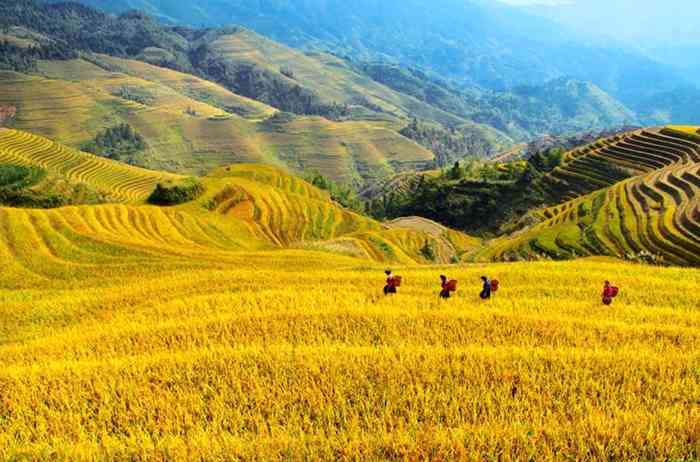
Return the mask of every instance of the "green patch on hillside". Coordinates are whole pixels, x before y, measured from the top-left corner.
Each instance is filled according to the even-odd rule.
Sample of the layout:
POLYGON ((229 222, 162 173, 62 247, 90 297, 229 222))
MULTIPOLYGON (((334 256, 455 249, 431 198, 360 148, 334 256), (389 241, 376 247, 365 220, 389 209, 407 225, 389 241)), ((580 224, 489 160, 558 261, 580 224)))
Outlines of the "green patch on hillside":
POLYGON ((42 179, 46 177, 46 171, 41 168, 7 164, 0 164, 0 188, 15 190, 28 188, 39 183, 42 179))
POLYGON ((335 182, 325 177, 317 171, 315 171, 305 179, 314 186, 329 193, 331 199, 345 207, 359 213, 365 213, 365 204, 352 188, 335 182))
POLYGON ((494 151, 494 146, 500 143, 488 136, 487 131, 469 126, 465 126, 457 128, 444 128, 439 125, 420 123, 414 118, 409 125, 402 129, 399 133, 408 138, 431 150, 436 156, 435 162, 437 167, 441 168, 468 157, 482 158, 491 155, 494 151))
POLYGON ((146 149, 146 143, 143 137, 138 133, 128 124, 121 124, 117 126, 108 128, 98 133, 94 140, 82 146, 81 150, 114 160, 124 162, 131 164, 137 164, 138 155, 146 149))
POLYGON ((186 203, 196 199, 204 193, 205 189, 200 180, 191 177, 182 180, 170 181, 157 184, 156 188, 148 199, 148 202, 155 205, 170 206, 186 203))
POLYGON ((562 153, 559 149, 539 153, 526 162, 492 163, 477 161, 455 162, 452 167, 444 169, 436 175, 422 175, 415 181, 410 182, 406 188, 390 188, 381 194, 371 198, 367 207, 370 214, 379 219, 392 219, 405 216, 418 216, 427 218, 453 228, 474 233, 492 234, 532 209, 546 204, 548 199, 542 188, 542 179, 561 162, 562 153))
POLYGON ((28 208, 54 208, 68 205, 85 204, 94 204, 104 202, 104 197, 83 184, 69 182, 56 176, 50 176, 46 170, 36 167, 8 164, 0 164, 0 205, 9 207, 28 208))

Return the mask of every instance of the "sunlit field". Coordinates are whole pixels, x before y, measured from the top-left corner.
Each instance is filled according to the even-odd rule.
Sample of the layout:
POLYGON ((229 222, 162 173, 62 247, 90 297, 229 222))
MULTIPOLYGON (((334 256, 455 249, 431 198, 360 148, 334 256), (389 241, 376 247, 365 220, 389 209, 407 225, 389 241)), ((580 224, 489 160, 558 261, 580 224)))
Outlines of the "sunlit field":
POLYGON ((74 278, 70 265, 57 267, 43 285, 24 288, 22 269, 9 266, 2 285, 20 288, 0 290, 0 455, 9 460, 508 460, 694 460, 700 452, 700 271, 620 264, 610 260, 582 260, 574 262, 395 268, 405 281, 397 297, 382 297, 383 265, 331 254, 294 251, 225 252, 167 258, 152 251, 135 258, 115 257, 111 265, 74 262, 82 277, 74 278), (500 279, 501 289, 490 303, 477 298, 482 273, 500 279), (437 298, 441 272, 460 280, 460 290, 447 302, 437 298), (621 286, 621 294, 610 308, 602 305, 598 296, 605 278, 621 286))

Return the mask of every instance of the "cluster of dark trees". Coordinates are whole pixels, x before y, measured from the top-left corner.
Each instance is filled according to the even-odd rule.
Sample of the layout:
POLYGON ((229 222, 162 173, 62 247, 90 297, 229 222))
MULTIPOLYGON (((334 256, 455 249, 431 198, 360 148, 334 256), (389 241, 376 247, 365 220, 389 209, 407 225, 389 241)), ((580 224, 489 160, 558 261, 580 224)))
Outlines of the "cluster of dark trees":
POLYGON ((128 86, 121 86, 114 94, 114 95, 121 98, 139 103, 145 105, 149 105, 153 103, 154 98, 150 95, 146 94, 141 90, 137 88, 135 89, 128 86))
POLYGON ((128 124, 121 124, 117 126, 108 128, 98 133, 94 140, 82 146, 82 150, 88 152, 104 157, 115 160, 130 163, 134 163, 134 159, 137 154, 145 150, 147 146, 142 136, 138 133, 128 124))
POLYGON ((466 157, 482 157, 490 155, 493 149, 491 142, 484 137, 483 133, 477 130, 471 130, 467 127, 460 129, 446 128, 436 125, 428 125, 413 119, 410 124, 400 131, 402 135, 415 141, 433 152, 436 157, 436 167, 442 168, 466 157))
POLYGON ((561 163, 562 151, 556 149, 537 154, 526 162, 503 164, 485 163, 474 161, 464 163, 456 162, 436 177, 422 175, 406 192, 391 191, 371 200, 367 207, 368 213, 378 219, 389 219, 405 216, 417 215, 434 220, 447 226, 473 233, 496 233, 505 223, 525 214, 528 210, 545 205, 547 198, 540 185, 542 177, 561 163))
POLYGON ((188 45, 185 39, 144 14, 133 12, 118 16, 112 16, 74 2, 47 4, 40 3, 36 0, 3 0, 0 4, 0 29, 15 26, 22 26, 46 35, 56 42, 75 50, 88 51, 126 57, 137 56, 145 47, 158 47, 169 51, 174 55, 181 58, 179 63, 176 58, 173 67, 179 64, 183 67, 187 67, 186 56, 188 45))
POLYGON ((327 191, 330 195, 332 200, 347 208, 360 213, 365 213, 365 204, 353 189, 347 186, 339 184, 322 175, 322 174, 315 170, 313 173, 306 177, 307 181, 318 188, 327 191))
POLYGON ((206 191, 204 186, 197 178, 187 178, 180 181, 169 183, 159 183, 148 199, 148 202, 155 205, 168 206, 176 205, 192 201, 202 195, 206 191))
POLYGON ((36 46, 26 47, 22 47, 7 41, 0 41, 0 69, 18 72, 31 72, 36 70, 37 66, 36 64, 37 60, 62 60, 73 59, 77 57, 77 53, 66 46, 59 43, 49 43, 36 46))

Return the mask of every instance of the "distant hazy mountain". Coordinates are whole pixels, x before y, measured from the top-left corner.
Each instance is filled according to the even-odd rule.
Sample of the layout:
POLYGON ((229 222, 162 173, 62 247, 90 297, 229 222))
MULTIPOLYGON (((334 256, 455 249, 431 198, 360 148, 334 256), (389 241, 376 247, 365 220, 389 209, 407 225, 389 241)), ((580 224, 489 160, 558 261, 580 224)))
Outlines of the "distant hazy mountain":
POLYGON ((592 82, 633 108, 656 92, 673 90, 683 79, 670 68, 626 48, 586 41, 557 23, 490 0, 284 0, 274 1, 206 0, 185 3, 179 0, 83 0, 83 2, 111 11, 119 12, 131 8, 140 8, 176 23, 217 25, 234 23, 244 25, 276 40, 297 47, 318 47, 373 60, 381 58, 428 69, 464 85, 476 85, 497 90, 541 83, 564 76, 592 82))
POLYGON ((525 8, 532 13, 549 18, 588 35, 605 36, 643 48, 662 46, 674 46, 692 44, 700 44, 700 11, 696 0, 668 0, 664 1, 652 0, 579 0, 573 1, 552 2, 548 4, 537 2, 525 8), (608 24, 612 27, 600 27, 608 24))
MULTIPOLYGON (((639 0, 587 0, 567 2, 553 2, 549 5, 539 4, 524 7, 524 11, 550 19, 599 43, 609 43, 615 41, 673 69, 676 73, 696 86, 700 85, 700 11, 696 0, 639 1, 639 0)), ((695 107, 687 106, 675 109, 678 115, 690 113, 696 123, 700 118, 698 111, 698 92, 687 86, 680 85, 670 90, 666 88, 661 99, 668 101, 668 92, 683 96, 679 99, 691 99, 695 107)), ((649 104, 649 98, 644 98, 642 104, 649 104)), ((654 110, 663 110, 662 106, 654 110)))
MULTIPOLYGON (((376 61, 372 64, 357 59, 348 60, 323 52, 304 53, 239 27, 204 30, 181 27, 167 27, 142 14, 132 12, 119 16, 109 16, 77 3, 57 4, 41 8, 32 0, 5 0, 0 6, 0 29, 9 31, 18 26, 55 38, 51 49, 39 50, 38 58, 72 59, 86 51, 136 59, 197 75, 220 84, 237 94, 298 115, 320 115, 333 120, 367 120, 388 123, 399 131, 415 118, 437 129, 409 134, 426 147, 448 152, 443 159, 469 154, 484 155, 508 142, 528 140, 546 133, 566 133, 634 123, 634 115, 618 101, 595 85, 569 78, 562 78, 513 87, 506 91, 460 86, 413 67, 376 61)), ((17 71, 32 71, 31 58, 25 49, 0 48, 0 66, 17 71)))

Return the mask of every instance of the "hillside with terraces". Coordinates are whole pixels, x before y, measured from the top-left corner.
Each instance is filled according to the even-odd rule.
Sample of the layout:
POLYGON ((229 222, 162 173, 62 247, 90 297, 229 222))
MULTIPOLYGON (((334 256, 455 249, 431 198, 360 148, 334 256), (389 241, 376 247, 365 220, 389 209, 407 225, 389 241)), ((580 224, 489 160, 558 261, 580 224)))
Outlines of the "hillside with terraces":
POLYGON ((38 136, 15 130, 0 129, 0 164, 42 167, 52 174, 59 174, 76 184, 84 184, 104 194, 107 204, 43 210, 0 209, 5 253, 14 256, 14 265, 26 257, 30 265, 34 251, 45 252, 55 257, 56 264, 79 264, 74 255, 107 257, 156 252, 165 258, 196 254, 207 255, 213 252, 288 248, 307 249, 389 262, 409 264, 453 261, 477 246, 479 241, 449 229, 437 234, 409 224, 389 226, 345 209, 331 200, 328 193, 276 167, 244 164, 221 168, 200 179, 206 192, 195 200, 175 207, 156 207, 145 204, 158 183, 177 181, 183 177, 134 167, 74 150, 38 136), (434 250, 429 256, 421 250, 427 246, 434 250), (63 253, 71 258, 63 262, 63 253), (27 242, 27 235, 36 241, 27 242))
POLYGON ((110 202, 143 203, 154 189, 157 183, 182 178, 178 175, 147 170, 116 162, 69 148, 45 138, 20 131, 0 128, 0 163, 31 166, 43 168, 52 173, 60 175, 75 182, 85 184, 105 194, 110 202))
POLYGON ((565 258, 590 255, 607 255, 630 259, 682 265, 700 265, 700 133, 696 127, 666 127, 640 130, 609 138, 567 153, 561 166, 553 170, 543 181, 549 198, 560 205, 533 212, 526 219, 538 223, 524 228, 513 235, 497 239, 476 254, 476 259, 565 258))

